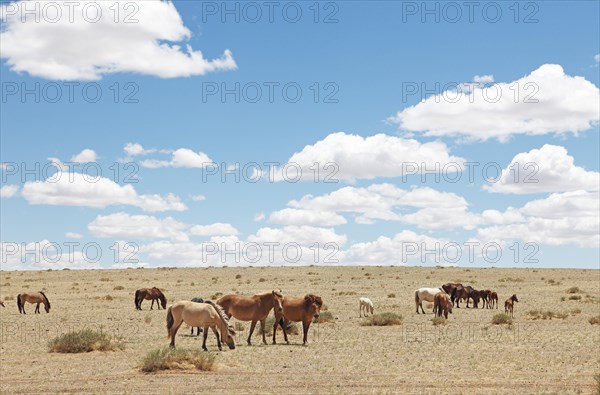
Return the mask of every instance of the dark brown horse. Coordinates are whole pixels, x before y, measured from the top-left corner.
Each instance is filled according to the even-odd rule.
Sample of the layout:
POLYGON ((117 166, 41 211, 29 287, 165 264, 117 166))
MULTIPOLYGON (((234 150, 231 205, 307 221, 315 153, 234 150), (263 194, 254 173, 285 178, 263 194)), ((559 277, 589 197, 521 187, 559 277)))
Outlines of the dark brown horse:
POLYGON ((513 311, 514 306, 514 302, 519 302, 515 293, 510 298, 505 301, 505 312, 506 314, 510 313, 511 318, 514 318, 513 311))
POLYGON ((461 283, 447 283, 443 285, 442 284, 442 288, 448 295, 452 295, 453 290, 459 286, 463 286, 462 285, 461 283))
POLYGON ((443 292, 440 292, 435 295, 434 300, 434 315, 441 317, 443 312, 446 319, 448 318, 448 313, 452 313, 452 304, 447 294, 443 292))
POLYGON ((46 311, 48 314, 51 306, 48 299, 44 293, 40 291, 41 292, 25 293, 19 294, 17 297, 17 304, 19 311, 19 313, 26 314, 24 306, 26 302, 33 304, 37 304, 34 313, 40 314, 40 304, 43 303, 46 311))
POLYGON ((154 287, 152 288, 146 288, 138 289, 135 293, 135 305, 137 310, 142 310, 141 305, 144 300, 152 300, 151 311, 156 300, 159 311, 161 304, 163 309, 166 309, 167 301, 165 296, 160 289, 154 287), (158 301, 158 300, 160 300, 160 305, 158 301))
POLYGON ((254 295, 249 297, 233 294, 226 295, 217 300, 217 304, 223 307, 227 315, 241 321, 251 321, 251 326, 247 341, 248 345, 251 345, 251 338, 257 322, 261 323, 261 331, 264 345, 266 344, 265 323, 267 317, 273 308, 276 314, 281 313, 283 297, 281 290, 274 290, 272 291, 254 295))
POLYGON ((494 291, 490 291, 489 298, 489 302, 490 308, 493 308, 495 304, 496 309, 498 309, 498 294, 494 291))
POLYGON ((466 308, 469 308, 469 300, 474 298, 474 302, 479 300, 479 295, 477 291, 470 286, 465 286, 459 285, 452 291, 451 296, 451 300, 453 304, 456 303, 456 307, 460 309, 459 302, 461 299, 466 300, 467 304, 466 308))
POLYGON ((323 302, 321 297, 313 294, 309 294, 302 298, 295 298, 287 296, 283 298, 283 311, 275 311, 275 319, 273 329, 273 344, 276 344, 276 340, 277 324, 281 326, 283 333, 285 342, 289 343, 286 330, 290 321, 299 322, 301 321, 303 326, 303 344, 307 345, 307 334, 311 323, 315 318, 318 319, 323 302))

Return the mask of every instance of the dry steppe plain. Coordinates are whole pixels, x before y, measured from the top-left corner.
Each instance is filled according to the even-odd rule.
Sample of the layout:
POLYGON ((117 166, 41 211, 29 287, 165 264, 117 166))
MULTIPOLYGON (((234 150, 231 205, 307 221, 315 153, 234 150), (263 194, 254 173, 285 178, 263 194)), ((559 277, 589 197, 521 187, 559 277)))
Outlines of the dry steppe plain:
MULTIPOLYGON (((7 307, 0 308, 1 332, 0 389, 2 393, 104 393, 149 394, 190 393, 231 394, 254 393, 303 394, 340 393, 388 394, 395 393, 433 394, 504 393, 535 394, 598 393, 594 375, 600 374, 600 325, 590 325, 589 318, 600 314, 600 271, 572 269, 527 269, 412 267, 273 267, 229 268, 176 268, 109 270, 0 272, 0 296, 7 307), (210 372, 187 370, 147 374, 140 371, 140 362, 149 350, 168 345, 164 310, 151 310, 149 301, 143 302, 143 311, 135 311, 133 297, 136 288, 154 286, 164 289, 169 303, 198 296, 208 298, 219 293, 251 294, 277 288, 290 295, 301 296, 309 292, 320 294, 336 322, 312 325, 307 347, 301 346, 301 336, 290 336, 291 344, 265 345, 256 336, 252 347, 245 344, 245 330, 238 335, 236 349, 218 352, 215 370, 210 372), (498 291, 501 303, 500 310, 456 308, 445 326, 433 326, 433 315, 425 304, 427 315, 416 315, 414 304, 414 289, 424 286, 438 286, 450 280, 498 291), (100 329, 109 334, 124 337, 126 346, 123 351, 70 354, 48 353, 47 342, 58 334, 84 328, 100 329), (404 316, 403 325, 387 327, 361 326, 358 309, 359 296, 369 296, 375 302, 375 312, 394 312, 404 316), (53 305, 49 314, 33 314, 34 306, 27 304, 27 315, 19 315, 15 301, 16 294, 26 291, 44 290, 53 305), (493 314, 503 311, 502 302, 515 292, 518 296, 513 325, 491 325, 493 314), (527 318, 526 311, 538 309, 567 314, 565 319, 535 320, 527 318), (566 291, 577 286, 581 292, 572 295, 566 291), (569 298, 580 294, 580 300, 569 298)), ((177 346, 201 348, 201 338, 191 337, 185 324, 178 333, 177 346)), ((217 352, 215 339, 211 333, 207 343, 210 351, 217 352)))

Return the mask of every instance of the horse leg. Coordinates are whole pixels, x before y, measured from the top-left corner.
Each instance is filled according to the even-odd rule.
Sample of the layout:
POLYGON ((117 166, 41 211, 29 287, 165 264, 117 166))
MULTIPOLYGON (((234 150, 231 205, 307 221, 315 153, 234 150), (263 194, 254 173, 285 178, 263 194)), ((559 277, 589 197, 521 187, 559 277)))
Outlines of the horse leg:
POLYGON ((424 314, 425 314, 422 304, 422 302, 421 300, 419 304, 422 312, 424 314))
POLYGON ((206 346, 206 342, 208 333, 208 328, 209 327, 205 326, 203 328, 203 341, 202 348, 204 351, 208 351, 206 346))
POLYGON ((40 303, 38 303, 37 302, 36 307, 34 311, 35 314, 39 314, 40 313, 39 309, 40 305, 40 303))
POLYGON ((217 339, 217 343, 219 351, 222 351, 222 345, 221 340, 222 340, 220 335, 215 326, 211 327, 211 328, 217 339))
POLYGON ((265 335, 265 331, 266 319, 264 319, 260 321, 262 336, 264 346, 265 345, 267 344, 265 335))
POLYGON ((284 335, 284 339, 287 344, 289 344, 288 338, 287 335, 287 330, 286 330, 288 322, 282 317, 279 321, 279 323, 282 329, 284 335))
POLYGON ((175 337, 178 330, 183 322, 183 320, 179 321, 181 322, 175 323, 173 325, 170 331, 171 336, 171 340, 170 347, 174 348, 175 346, 175 337))
POLYGON ((153 311, 154 299, 152 299, 151 307, 151 311, 152 309, 153 311))
POLYGON ((251 324, 251 325, 247 342, 250 347, 251 344, 251 338, 257 322, 256 320, 253 320, 251 324))
POLYGON ((307 335, 310 324, 310 320, 308 320, 304 319, 302 323, 303 329, 303 345, 307 345, 307 335))

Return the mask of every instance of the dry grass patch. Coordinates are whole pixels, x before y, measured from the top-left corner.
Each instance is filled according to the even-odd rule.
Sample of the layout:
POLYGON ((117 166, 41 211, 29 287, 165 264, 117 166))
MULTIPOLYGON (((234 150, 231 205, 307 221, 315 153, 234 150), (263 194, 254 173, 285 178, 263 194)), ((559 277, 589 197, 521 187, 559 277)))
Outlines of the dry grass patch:
POLYGON ((319 316, 319 318, 314 320, 313 322, 326 323, 335 322, 335 318, 331 312, 329 311, 322 311, 319 316))
POLYGON ((150 351, 144 358, 141 363, 140 370, 144 372, 154 372, 162 370, 177 370, 194 368, 201 371, 210 371, 214 369, 214 363, 216 358, 215 354, 208 352, 204 352, 198 349, 172 348, 169 347, 150 351))
POLYGON ((589 323, 593 325, 600 325, 600 315, 596 316, 595 316, 589 319, 589 323))
POLYGON ((435 317, 432 319, 431 320, 434 326, 445 325, 447 324, 447 320, 443 317, 435 317))
POLYGON ((576 287, 572 287, 567 290, 567 293, 573 294, 577 293, 581 293, 582 291, 581 292, 580 288, 576 287))
POLYGON ((582 296, 580 295, 572 295, 567 299, 572 300, 581 300, 582 298, 582 296))
POLYGON ((492 323, 496 325, 506 324, 510 325, 512 324, 512 320, 507 314, 503 313, 499 313, 499 314, 494 315, 492 319, 492 323))
POLYGON ((531 310, 527 312, 527 314, 528 318, 533 320, 544 319, 542 320, 560 319, 564 319, 568 317, 568 314, 564 313, 557 313, 552 311, 546 310, 548 311, 536 310, 531 310))
POLYGON ((125 349, 122 339, 113 337, 101 332, 94 331, 89 329, 88 329, 68 333, 57 337, 50 341, 48 345, 49 352, 62 353, 78 353, 94 351, 113 351, 125 349))
POLYGON ((369 317, 368 319, 361 322, 361 326, 382 326, 397 325, 401 325, 403 317, 395 313, 385 312, 386 313, 375 314, 369 317))
POLYGON ((112 289, 115 290, 122 290, 126 289, 124 287, 119 285, 120 286, 116 286, 112 289))
POLYGON ((396 298, 396 294, 394 293, 390 293, 386 296, 389 298, 396 298))

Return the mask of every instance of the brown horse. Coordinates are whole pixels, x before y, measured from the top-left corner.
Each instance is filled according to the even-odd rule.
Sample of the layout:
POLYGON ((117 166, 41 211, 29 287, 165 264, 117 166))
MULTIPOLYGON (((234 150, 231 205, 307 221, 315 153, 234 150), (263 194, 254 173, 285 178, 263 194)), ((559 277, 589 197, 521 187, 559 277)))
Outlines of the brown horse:
POLYGON ((448 312, 452 313, 452 304, 448 296, 445 292, 440 292, 435 295, 434 300, 434 314, 441 318, 442 312, 447 320, 448 317, 448 312))
POLYGON ((513 311, 514 306, 514 302, 519 302, 515 293, 510 298, 505 301, 505 312, 506 314, 510 313, 511 318, 514 318, 513 311))
POLYGON ((498 309, 498 294, 494 291, 490 291, 489 298, 489 302, 490 308, 493 308, 495 304, 496 309, 498 309))
POLYGON ((442 284, 442 288, 448 295, 452 295, 453 290, 459 286, 463 287, 461 283, 447 283, 443 285, 442 284))
POLYGON ((188 301, 181 301, 175 303, 167 309, 167 318, 166 316, 168 335, 171 339, 170 346, 175 348, 175 337, 178 330, 183 322, 193 327, 197 327, 202 326, 204 333, 202 349, 207 352, 206 341, 209 327, 216 334, 218 349, 222 351, 221 341, 223 341, 228 345, 230 349, 235 349, 235 332, 233 328, 229 323, 229 318, 221 307, 210 301, 199 303, 188 301))
POLYGON ((264 344, 267 344, 265 334, 265 321, 271 310, 275 309, 276 316, 282 312, 282 304, 284 298, 280 290, 274 290, 272 291, 254 295, 250 297, 247 297, 234 294, 229 294, 224 296, 217 300, 217 304, 223 307, 227 315, 241 321, 252 321, 247 341, 248 345, 251 345, 251 338, 257 322, 260 322, 263 341, 264 344))
POLYGON ((134 302, 137 310, 142 310, 141 305, 144 300, 152 300, 151 309, 152 311, 155 300, 157 303, 158 308, 160 311, 160 306, 162 303, 162 308, 166 309, 167 300, 165 296, 160 289, 155 287, 151 288, 144 288, 136 290, 134 302), (160 300, 160 305, 158 301, 158 300, 160 300))
POLYGON ((17 304, 19 311, 19 313, 26 314, 24 305, 26 301, 27 302, 32 304, 36 304, 36 307, 34 313, 40 313, 40 304, 43 303, 46 311, 48 314, 51 306, 48 299, 44 293, 40 291, 41 292, 25 293, 19 294, 17 297, 17 304))
POLYGON ((470 286, 465 286, 459 285, 451 292, 451 298, 453 305, 456 303, 456 307, 460 309, 459 302, 461 299, 466 300, 467 304, 467 308, 469 308, 469 299, 474 296, 474 289, 470 286))
POLYGON ((283 298, 283 311, 275 311, 275 319, 273 329, 273 344, 276 344, 276 340, 277 324, 281 326, 283 333, 285 342, 289 344, 286 331, 289 321, 297 322, 301 321, 303 326, 303 344, 307 345, 307 335, 310 325, 314 318, 318 319, 323 302, 321 297, 313 294, 309 294, 302 298, 295 298, 287 296, 283 298))

